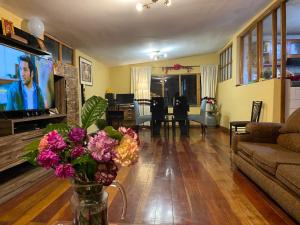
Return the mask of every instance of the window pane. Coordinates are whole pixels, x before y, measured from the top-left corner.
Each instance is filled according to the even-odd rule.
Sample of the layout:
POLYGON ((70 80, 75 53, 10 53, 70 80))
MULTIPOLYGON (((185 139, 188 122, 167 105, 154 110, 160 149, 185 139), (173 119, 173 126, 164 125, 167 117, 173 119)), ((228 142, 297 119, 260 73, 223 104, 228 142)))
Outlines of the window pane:
POLYGON ((152 74, 151 79, 151 85, 150 89, 151 93, 151 97, 162 97, 162 77, 160 76, 153 76, 152 74))
POLYGON ((53 60, 57 62, 58 61, 59 49, 59 43, 56 41, 47 37, 47 36, 44 37, 44 41, 45 47, 46 47, 48 52, 52 53, 53 60))
POLYGON ((281 42, 282 44, 281 37, 281 8, 278 8, 277 13, 277 77, 281 77, 281 42))
POLYGON ((251 81, 256 81, 258 76, 257 75, 257 30, 256 28, 252 31, 251 36, 251 45, 250 54, 251 62, 250 60, 251 72, 251 81))
POLYGON ((247 34, 245 37, 244 35, 242 42, 243 40, 243 75, 242 80, 243 78, 242 83, 244 84, 248 84, 248 66, 249 58, 248 60, 249 53, 248 55, 249 51, 249 37, 247 34))
POLYGON ((73 51, 72 49, 67 47, 63 45, 62 48, 62 62, 66 64, 73 64, 73 51))
POLYGON ((173 106, 173 99, 176 95, 179 96, 179 76, 177 75, 168 75, 170 76, 165 76, 165 81, 164 92, 164 96, 167 101, 167 104, 171 106, 172 104, 173 106))
POLYGON ((191 105, 196 105, 197 103, 197 89, 196 84, 197 78, 196 80, 196 75, 182 75, 181 78, 181 91, 182 95, 187 97, 188 103, 191 105))
POLYGON ((263 55, 262 59, 263 63, 262 77, 265 79, 271 79, 272 77, 272 63, 273 55, 272 46, 273 48, 272 39, 272 15, 269 15, 268 17, 263 20, 263 35, 263 55))

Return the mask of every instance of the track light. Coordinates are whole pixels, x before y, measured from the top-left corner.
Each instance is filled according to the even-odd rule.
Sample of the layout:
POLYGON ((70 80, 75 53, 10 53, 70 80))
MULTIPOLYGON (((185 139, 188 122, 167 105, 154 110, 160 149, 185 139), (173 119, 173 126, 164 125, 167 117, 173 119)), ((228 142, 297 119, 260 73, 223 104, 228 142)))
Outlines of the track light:
POLYGON ((162 53, 161 51, 157 50, 158 51, 154 51, 150 54, 150 58, 156 61, 157 61, 163 58, 167 58, 167 53, 162 53))
POLYGON ((141 3, 139 1, 136 5, 136 10, 139 12, 143 11, 144 7, 145 6, 141 3))
MULTIPOLYGON (((151 5, 156 3, 160 0, 151 0, 151 2, 143 4, 144 3, 138 2, 136 5, 136 10, 139 12, 143 11, 145 9, 143 8, 150 9, 151 5)), ((164 0, 164 5, 168 7, 171 6, 172 2, 171 0, 164 0)))
POLYGON ((165 0, 165 3, 164 4, 168 7, 172 5, 172 1, 170 0, 165 0))

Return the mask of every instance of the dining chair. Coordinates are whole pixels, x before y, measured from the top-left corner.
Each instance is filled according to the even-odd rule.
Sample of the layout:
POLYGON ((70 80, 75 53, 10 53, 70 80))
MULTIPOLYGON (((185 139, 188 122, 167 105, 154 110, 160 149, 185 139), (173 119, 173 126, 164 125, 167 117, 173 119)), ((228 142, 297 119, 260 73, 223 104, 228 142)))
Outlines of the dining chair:
POLYGON ((230 124, 230 147, 232 143, 232 135, 233 129, 234 127, 234 131, 237 132, 242 130, 242 132, 245 132, 246 125, 250 122, 259 122, 261 110, 263 102, 261 101, 253 101, 252 104, 252 108, 251 117, 250 121, 231 121, 230 124))
POLYGON ((159 135, 160 133, 160 131, 161 123, 165 121, 165 117, 166 113, 165 106, 164 98, 162 97, 152 97, 151 99, 150 110, 152 115, 151 116, 151 122, 152 134, 155 135, 159 135))
POLYGON ((188 115, 189 107, 187 99, 185 96, 180 96, 175 98, 173 108, 173 112, 174 116, 173 117, 172 128, 173 132, 173 136, 175 136, 176 130, 176 122, 178 122, 180 127, 181 133, 181 135, 189 135, 189 122, 188 115))
MULTIPOLYGON (((145 123, 145 122, 151 122, 151 115, 143 115, 140 113, 140 105, 142 105, 143 104, 143 102, 147 102, 147 101, 143 101, 143 102, 141 101, 140 102, 142 102, 142 104, 139 104, 139 100, 134 100, 133 103, 134 104, 134 112, 135 112, 135 127, 136 127, 136 130, 138 132, 139 131, 139 126, 145 123)), ((148 100, 149 102, 150 100, 148 100)), ((143 114, 144 114, 144 111, 143 114)), ((150 104, 150 103, 149 103, 150 104)))

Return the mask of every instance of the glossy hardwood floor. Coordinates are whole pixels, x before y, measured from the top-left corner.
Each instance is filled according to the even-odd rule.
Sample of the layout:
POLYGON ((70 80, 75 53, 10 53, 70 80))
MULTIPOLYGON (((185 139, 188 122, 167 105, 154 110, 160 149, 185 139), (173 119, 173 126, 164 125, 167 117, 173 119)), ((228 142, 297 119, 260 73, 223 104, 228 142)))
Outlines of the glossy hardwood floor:
MULTIPOLYGON (((184 137, 168 138, 163 134, 159 137, 152 138, 148 129, 140 131, 141 143, 141 156, 139 162, 131 168, 123 168, 117 177, 125 187, 128 198, 128 211, 124 221, 120 220, 122 202, 121 197, 117 190, 112 188, 107 189, 110 195, 109 200, 109 219, 112 224, 123 224, 200 225, 214 224, 218 225, 235 224, 263 225, 272 224, 276 225, 297 224, 253 183, 233 166, 230 161, 229 136, 220 129, 209 129, 205 141, 201 137, 201 128, 192 128, 189 137, 184 137)), ((63 181, 51 176, 46 180, 42 181, 33 187, 0 206, 0 225, 50 225, 59 220, 71 220, 71 212, 69 202, 72 191, 68 181, 63 181)))

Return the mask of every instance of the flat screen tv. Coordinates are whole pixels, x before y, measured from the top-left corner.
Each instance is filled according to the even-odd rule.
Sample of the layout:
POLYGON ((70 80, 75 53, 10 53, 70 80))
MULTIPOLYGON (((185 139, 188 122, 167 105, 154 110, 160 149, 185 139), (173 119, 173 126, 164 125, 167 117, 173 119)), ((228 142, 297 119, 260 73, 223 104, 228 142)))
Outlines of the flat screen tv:
POLYGON ((119 104, 133 104, 134 98, 134 94, 116 94, 116 103, 119 104))
POLYGON ((39 56, 1 44, 0 45, 0 112, 32 111, 42 111, 54 107, 54 86, 53 63, 51 56, 39 56))

